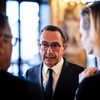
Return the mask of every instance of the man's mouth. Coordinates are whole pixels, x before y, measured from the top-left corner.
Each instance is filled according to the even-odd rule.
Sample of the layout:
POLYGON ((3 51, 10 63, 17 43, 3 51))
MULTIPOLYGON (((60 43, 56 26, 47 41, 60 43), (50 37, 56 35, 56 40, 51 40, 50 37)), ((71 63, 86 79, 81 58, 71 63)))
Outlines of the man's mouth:
POLYGON ((55 59, 55 57, 44 57, 47 59, 55 59))

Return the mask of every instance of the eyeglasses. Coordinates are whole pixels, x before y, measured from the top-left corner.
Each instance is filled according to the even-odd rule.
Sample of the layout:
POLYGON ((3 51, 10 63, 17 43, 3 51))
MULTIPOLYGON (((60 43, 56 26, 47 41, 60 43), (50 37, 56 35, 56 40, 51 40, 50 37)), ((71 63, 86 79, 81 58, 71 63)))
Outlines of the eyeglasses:
POLYGON ((19 41, 19 40, 20 39, 16 38, 13 37, 11 41, 13 47, 14 46, 18 43, 16 42, 19 41))
POLYGON ((4 40, 6 43, 11 42, 12 44, 12 46, 14 46, 18 43, 17 42, 19 39, 6 34, 1 34, 4 38, 4 40))
POLYGON ((52 49, 52 50, 56 51, 60 49, 61 45, 59 43, 55 42, 50 45, 46 43, 43 43, 39 44, 40 48, 45 51, 49 48, 49 45, 52 49))

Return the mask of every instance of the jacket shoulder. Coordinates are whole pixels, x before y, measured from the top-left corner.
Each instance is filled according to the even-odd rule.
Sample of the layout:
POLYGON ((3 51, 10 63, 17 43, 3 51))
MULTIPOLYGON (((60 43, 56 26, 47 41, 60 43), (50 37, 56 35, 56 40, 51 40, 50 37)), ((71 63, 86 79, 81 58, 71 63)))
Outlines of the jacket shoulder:
POLYGON ((27 70, 28 72, 32 72, 36 70, 38 70, 41 65, 42 64, 37 64, 39 65, 36 65, 32 67, 27 70))

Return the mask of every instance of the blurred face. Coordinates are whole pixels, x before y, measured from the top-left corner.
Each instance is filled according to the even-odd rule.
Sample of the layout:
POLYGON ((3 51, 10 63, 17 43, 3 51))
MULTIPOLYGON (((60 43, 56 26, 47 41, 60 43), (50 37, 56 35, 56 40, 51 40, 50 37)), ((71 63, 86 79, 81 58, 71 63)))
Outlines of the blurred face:
POLYGON ((65 51, 67 46, 64 44, 63 45, 63 40, 60 33, 57 31, 43 31, 40 37, 40 45, 41 43, 40 48, 40 53, 44 62, 47 66, 52 67, 58 63, 61 59, 61 58, 63 55, 65 51))
POLYGON ((5 36, 2 35, 0 38, 0 66, 2 70, 7 70, 10 65, 11 60, 12 46, 11 41, 12 37, 10 29, 8 27, 4 27, 6 28, 1 32, 7 35, 5 36), (7 38, 7 36, 8 36, 8 37, 7 38))
POLYGON ((84 48, 86 49, 87 53, 91 53, 92 51, 92 46, 90 38, 90 34, 88 33, 90 33, 90 29, 89 22, 87 18, 87 16, 83 16, 85 17, 81 17, 80 22, 80 27, 81 41, 82 43, 84 48))

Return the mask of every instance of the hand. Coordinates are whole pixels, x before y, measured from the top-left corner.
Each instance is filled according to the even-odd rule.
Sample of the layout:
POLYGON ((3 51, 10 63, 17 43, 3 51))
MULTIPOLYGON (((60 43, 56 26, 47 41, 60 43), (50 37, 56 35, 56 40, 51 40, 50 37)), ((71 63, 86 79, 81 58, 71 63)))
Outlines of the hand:
POLYGON ((79 74, 79 83, 82 82, 83 79, 87 77, 89 77, 95 75, 98 71, 99 70, 95 67, 90 67, 92 68, 87 68, 82 72, 79 74))

